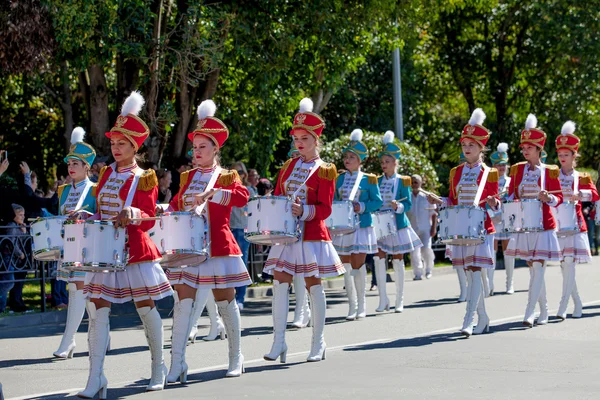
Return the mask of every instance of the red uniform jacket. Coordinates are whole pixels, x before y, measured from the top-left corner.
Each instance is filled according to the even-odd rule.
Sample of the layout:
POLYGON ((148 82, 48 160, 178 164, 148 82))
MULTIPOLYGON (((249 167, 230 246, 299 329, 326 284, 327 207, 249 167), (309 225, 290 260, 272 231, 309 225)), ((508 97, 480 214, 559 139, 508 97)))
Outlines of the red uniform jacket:
MULTIPOLYGON (((331 241, 330 235, 324 221, 331 215, 335 188, 335 179, 337 176, 337 171, 335 165, 327 163, 322 163, 317 171, 310 177, 306 183, 307 189, 307 197, 305 203, 309 208, 310 213, 308 217, 304 222, 304 228, 301 241, 331 241)), ((283 166, 279 173, 275 189, 273 195, 278 196, 284 196, 293 194, 285 192, 285 183, 294 169, 295 164, 299 158, 288 160, 283 166)))
MULTIPOLYGON (((465 163, 453 168, 450 172, 450 183, 451 181, 450 191, 448 199, 449 204, 454 205, 458 205, 458 197, 457 188, 460 182, 465 163)), ((484 186, 480 201, 484 200, 489 196, 494 196, 498 194, 498 187, 499 175, 497 169, 491 167, 484 186)), ((488 214, 486 212, 485 217, 484 225, 488 234, 495 234, 495 228, 488 214)), ((477 183, 479 186, 483 175, 483 168, 481 168, 477 183)), ((485 203, 479 205, 480 207, 485 208, 485 203)))
MULTIPOLYGON (((551 194, 557 197, 558 201, 557 207, 562 202, 563 198, 559 178, 560 171, 558 167, 554 165, 545 165, 545 190, 552 192, 551 194)), ((511 166, 510 173, 511 179, 509 187, 509 196, 514 195, 515 200, 519 198, 518 188, 523 178, 525 169, 527 166, 527 162, 521 162, 511 166)), ((556 222, 548 204, 543 203, 542 209, 543 213, 543 224, 544 230, 552 230, 556 229, 556 222)), ((538 181, 538 185, 540 185, 541 178, 538 181)))
MULTIPOLYGON (((597 202, 600 198, 596 186, 595 186, 589 173, 579 173, 579 185, 578 190, 591 190, 592 198, 591 202, 597 202)), ((584 218, 582 211, 582 203, 580 200, 576 205, 576 210, 578 223, 580 232, 587 232, 587 225, 584 218)))
MULTIPOLYGON (((210 231, 210 257, 241 256, 241 251, 230 229, 230 218, 232 207, 243 207, 247 204, 249 197, 249 191, 242 183, 237 172, 233 170, 226 170, 222 169, 220 174, 215 184, 214 188, 223 188, 223 195, 219 203, 209 201, 207 205, 208 226, 210 231)), ((177 211, 183 211, 184 209, 182 196, 190 185, 194 176, 198 169, 194 169, 182 173, 180 179, 180 188, 178 194, 171 200, 170 204, 171 208, 177 211)))
MULTIPOLYGON (((162 257, 159 251, 147 233, 154 225, 156 221, 145 221, 138 224, 131 224, 126 227, 128 236, 127 243, 129 254, 129 259, 128 264, 132 264, 160 260, 162 257)), ((158 182, 154 170, 150 169, 143 173, 139 180, 132 202, 131 207, 139 209, 142 218, 154 217, 157 197, 158 193, 158 182)), ((98 195, 113 171, 110 165, 105 167, 101 170, 97 186, 95 187, 94 196, 96 197, 98 214, 100 212, 100 205, 98 202, 98 195)), ((119 191, 119 196, 122 201, 125 202, 133 180, 133 174, 123 185, 119 191)))

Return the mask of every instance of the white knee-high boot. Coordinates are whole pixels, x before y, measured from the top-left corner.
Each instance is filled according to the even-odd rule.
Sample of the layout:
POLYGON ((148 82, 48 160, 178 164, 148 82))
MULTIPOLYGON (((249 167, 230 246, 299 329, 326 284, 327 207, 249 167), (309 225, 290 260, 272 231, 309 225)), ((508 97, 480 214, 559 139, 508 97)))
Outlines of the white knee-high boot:
POLYGON ((293 279, 295 292, 296 304, 294 312, 294 319, 292 325, 298 329, 306 327, 310 324, 311 314, 309 305, 307 292, 304 279, 298 275, 294 275, 293 279))
POLYGON ((488 289, 489 289, 488 296, 484 296, 486 297, 495 295, 494 294, 494 277, 496 262, 496 254, 494 251, 493 268, 488 268, 481 271, 487 273, 488 289))
POLYGON ((218 309, 223 318, 227 334, 228 344, 229 366, 225 377, 240 377, 244 371, 244 358, 241 352, 241 317, 237 303, 234 298, 230 303, 226 300, 217 302, 218 309))
POLYGON ((53 353, 54 357, 66 359, 72 357, 76 346, 75 339, 75 334, 77 331, 84 315, 86 305, 86 301, 83 294, 83 290, 77 290, 76 283, 69 283, 68 288, 69 298, 65 330, 60 344, 58 350, 53 353))
POLYGON ((175 383, 179 379, 182 384, 187 383, 187 376, 188 366, 185 360, 185 353, 187 344, 189 328, 191 323, 191 317, 194 305, 194 299, 188 298, 179 301, 178 293, 174 291, 174 297, 173 324, 171 340, 171 362, 169 372, 167 376, 167 383, 175 383))
POLYGON ((466 271, 468 282, 468 290, 466 311, 461 332, 464 336, 469 337, 473 334, 473 322, 475 313, 477 310, 480 298, 483 298, 482 294, 483 290, 483 284, 481 271, 476 271, 468 270, 466 271))
POLYGON ((206 303, 206 307, 210 321, 211 325, 209 332, 207 336, 202 338, 202 340, 207 341, 212 341, 218 338, 225 340, 225 328, 222 321, 217 308, 212 291, 210 290, 206 303))
POLYGON ((528 301, 525 312, 523 323, 524 326, 532 327, 534 322, 534 318, 535 306, 538 301, 541 292, 544 285, 544 280, 545 268, 543 267, 543 263, 537 262, 533 262, 531 269, 531 275, 529 291, 528 296, 528 301))
MULTIPOLYGON (((273 296, 272 305, 273 327, 274 334, 272 347, 270 352, 264 355, 264 359, 270 361, 276 361, 279 357, 281 363, 286 363, 287 346, 285 342, 285 334, 289 309, 289 283, 281 283, 275 279, 273 282, 273 296)), ((313 317, 315 313, 313 302, 313 317)))
POLYGON ((572 257, 566 257, 561 263, 561 270, 563 279, 561 300, 560 301, 557 313, 557 317, 562 320, 566 320, 567 309, 568 303, 573 291, 573 288, 575 284, 575 264, 572 257))
POLYGON ((411 264, 414 276, 414 280, 420 280, 422 279, 423 271, 423 267, 422 256, 421 252, 422 248, 418 248, 410 252, 411 264))
POLYGON ((189 340, 193 343, 195 343, 197 335, 198 329, 198 321, 206 305, 209 294, 212 294, 212 290, 207 288, 199 287, 196 292, 193 309, 190 318, 190 325, 189 340))
POLYGON ((387 277, 386 258, 381 259, 375 255, 374 261, 377 285, 379 296, 379 304, 377 308, 376 307, 376 312, 381 312, 389 310, 389 299, 387 295, 387 277))
POLYGON ((156 307, 152 308, 148 307, 141 307, 136 309, 142 321, 151 354, 151 379, 145 391, 154 391, 163 390, 166 382, 166 377, 168 373, 168 369, 164 363, 163 348, 164 338, 162 320, 156 307))
POLYGON ((488 277, 487 273, 484 270, 481 275, 482 281, 482 296, 485 297, 489 297, 490 293, 490 291, 488 277))
POLYGON ((511 256, 507 256, 505 253, 504 258, 504 263, 506 274, 506 293, 509 294, 514 294, 513 279, 515 262, 515 258, 511 256))
POLYGON ((546 325, 548 322, 548 307, 547 302, 545 282, 542 286, 542 290, 540 291, 540 295, 538 301, 538 302, 540 309, 540 313, 537 320, 537 325, 546 325))
POLYGON ((326 344, 324 340, 324 329, 326 318, 326 297, 322 285, 314 285, 310 287, 311 303, 313 307, 312 336, 311 350, 307 359, 308 362, 315 362, 325 360, 326 344))
POLYGON ((467 276, 465 271, 464 268, 458 267, 456 270, 460 289, 460 293, 459 295, 458 302, 462 302, 466 301, 467 297, 467 276))
POLYGON ((357 311, 356 318, 365 318, 366 316, 366 267, 364 264, 358 269, 353 269, 351 273, 354 281, 354 285, 356 290, 357 300, 357 311))
POLYGON ((97 309, 94 303, 91 302, 87 303, 89 319, 88 337, 89 359, 90 364, 88 380, 85 389, 77 394, 78 397, 83 398, 92 399, 98 394, 100 399, 107 399, 107 388, 108 382, 103 371, 103 367, 109 336, 109 324, 110 308, 106 307, 97 309))
POLYGON ((357 295, 354 280, 352 275, 353 270, 350 263, 343 263, 344 267, 346 271, 344 274, 344 283, 346 292, 348 299, 349 308, 346 320, 350 321, 356 319, 357 315, 357 295))
MULTIPOLYGON (((583 310, 583 306, 582 301, 579 295, 575 278, 574 280, 573 288, 571 293, 574 303, 574 310, 572 314, 572 318, 581 318, 582 316, 583 310)), ((573 271, 574 277, 575 275, 575 268, 573 271)))
MULTIPOLYGON (((479 296, 477 307, 478 322, 472 332, 474 334, 481 334, 485 332, 489 332, 489 328, 490 322, 489 316, 487 314, 485 306, 485 296, 479 296)), ((484 274, 486 272, 482 270, 480 273, 484 274)))
POLYGON ((434 267, 435 255, 432 249, 428 247, 429 248, 421 247, 423 259, 425 266, 425 274, 427 279, 431 278, 434 267))
POLYGON ((399 313, 403 311, 404 301, 403 294, 404 296, 404 283, 405 267, 404 260, 394 259, 392 262, 395 273, 395 285, 396 291, 395 312, 399 313))

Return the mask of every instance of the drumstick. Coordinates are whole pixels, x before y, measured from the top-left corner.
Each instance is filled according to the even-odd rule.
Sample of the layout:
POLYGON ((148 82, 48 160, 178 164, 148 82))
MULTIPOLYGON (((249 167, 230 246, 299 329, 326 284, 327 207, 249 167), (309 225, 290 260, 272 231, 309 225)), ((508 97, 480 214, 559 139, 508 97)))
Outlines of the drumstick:
MULTIPOLYGON (((504 192, 501 192, 491 197, 497 197, 502 196, 508 192, 506 191, 502 191, 504 192)), ((487 199, 485 199, 481 201, 478 203, 481 204, 487 201, 487 199)))
POLYGON ((160 217, 149 217, 145 218, 132 218, 129 220, 137 222, 140 221, 154 221, 159 220, 162 218, 160 217))
POLYGON ((429 195, 435 198, 436 199, 441 201, 442 199, 442 198, 438 196, 433 193, 426 191, 422 189, 418 189, 422 192, 427 195, 429 195))

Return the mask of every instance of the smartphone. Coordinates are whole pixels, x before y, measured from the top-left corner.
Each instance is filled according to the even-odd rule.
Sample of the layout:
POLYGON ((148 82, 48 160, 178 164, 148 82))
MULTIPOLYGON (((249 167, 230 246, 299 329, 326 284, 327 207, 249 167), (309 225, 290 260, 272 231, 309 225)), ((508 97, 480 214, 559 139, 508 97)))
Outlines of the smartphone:
POLYGON ((8 158, 8 152, 6 151, 2 151, 0 154, 0 163, 4 162, 5 161, 3 160, 8 158))

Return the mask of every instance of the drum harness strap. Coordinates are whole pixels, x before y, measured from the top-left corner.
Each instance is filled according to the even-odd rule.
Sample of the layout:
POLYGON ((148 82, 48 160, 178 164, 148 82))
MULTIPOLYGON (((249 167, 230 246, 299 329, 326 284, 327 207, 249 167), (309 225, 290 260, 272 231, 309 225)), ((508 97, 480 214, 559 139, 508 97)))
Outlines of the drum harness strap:
POLYGON ((308 181, 311 177, 319 168, 323 163, 323 160, 319 159, 315 161, 315 165, 312 168, 303 184, 298 186, 296 190, 292 195, 292 199, 294 202, 296 198, 302 187, 305 186, 308 181))
POLYGON ((360 182, 364 174, 362 171, 358 171, 357 176, 352 189, 349 195, 348 200, 354 202, 355 200, 356 195, 357 195, 360 182))
POLYGON ((474 201, 474 205, 475 207, 479 207, 479 205, 487 179, 488 176, 491 169, 484 164, 482 164, 483 172, 483 174, 476 193, 474 201))
POLYGON ((74 209, 75 210, 80 210, 87 195, 90 189, 93 187, 94 183, 88 180, 86 184, 74 209))
MULTIPOLYGON (((222 170, 222 168, 218 166, 217 165, 205 189, 205 192, 211 190, 214 186, 222 170)), ((196 208, 195 212, 197 215, 201 215, 208 202, 209 201, 205 201, 203 204, 197 207, 196 208)))

